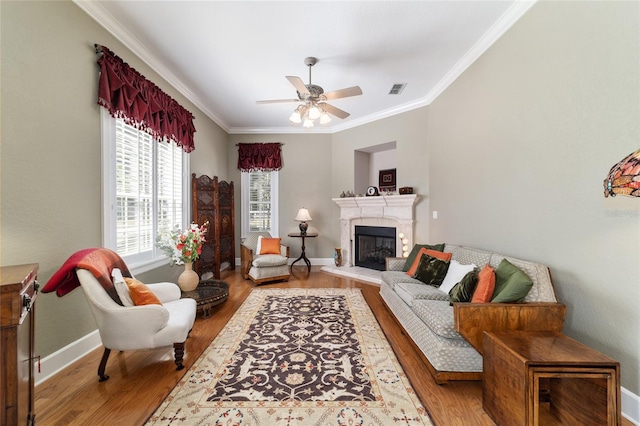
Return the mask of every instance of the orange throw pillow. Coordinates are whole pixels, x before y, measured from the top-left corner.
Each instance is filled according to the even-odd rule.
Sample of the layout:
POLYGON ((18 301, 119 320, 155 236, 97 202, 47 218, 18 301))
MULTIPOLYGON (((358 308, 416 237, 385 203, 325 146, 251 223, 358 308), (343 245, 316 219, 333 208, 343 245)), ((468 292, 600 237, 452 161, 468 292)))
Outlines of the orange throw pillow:
POLYGON ((421 258, 423 254, 429 255, 430 256, 444 261, 449 262, 452 256, 452 253, 446 253, 438 251, 425 248, 421 248, 418 252, 412 265, 406 273, 408 276, 413 277, 418 267, 421 258))
POLYGON ((478 282, 471 301, 473 303, 485 303, 489 302, 492 298, 495 287, 495 282, 496 280, 494 268, 490 267, 487 263, 480 272, 478 276, 478 282))
POLYGON ((262 238, 261 242, 261 246, 260 255, 271 254, 281 254, 280 248, 280 244, 281 238, 262 238))
POLYGON ((133 302, 136 306, 154 304, 162 305, 162 304, 156 295, 143 283, 135 279, 131 278, 125 277, 125 281, 128 287, 131 298, 133 302))

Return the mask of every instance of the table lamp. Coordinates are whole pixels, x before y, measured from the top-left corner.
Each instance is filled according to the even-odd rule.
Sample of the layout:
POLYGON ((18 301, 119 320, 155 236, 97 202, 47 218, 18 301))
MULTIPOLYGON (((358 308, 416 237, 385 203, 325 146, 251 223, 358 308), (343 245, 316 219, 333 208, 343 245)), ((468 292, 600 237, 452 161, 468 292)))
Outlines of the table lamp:
POLYGON ((308 227, 308 225, 305 221, 311 221, 312 219, 307 209, 303 207, 303 208, 299 209, 299 210, 295 218, 296 221, 300 221, 299 227, 301 235, 305 235, 308 227))

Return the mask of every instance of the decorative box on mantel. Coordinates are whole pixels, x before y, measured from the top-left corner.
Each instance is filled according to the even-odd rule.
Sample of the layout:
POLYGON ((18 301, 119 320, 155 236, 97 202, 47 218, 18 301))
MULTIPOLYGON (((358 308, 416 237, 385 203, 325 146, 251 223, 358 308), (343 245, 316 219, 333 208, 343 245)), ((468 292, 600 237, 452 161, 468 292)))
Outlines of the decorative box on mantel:
MULTIPOLYGON (((358 197, 336 198, 331 199, 340 207, 340 218, 341 236, 340 243, 342 251, 343 266, 354 266, 353 251, 353 238, 356 225, 396 227, 396 237, 401 233, 408 240, 407 244, 409 248, 413 247, 414 223, 414 207, 420 196, 416 194, 408 194, 406 195, 385 195, 369 197, 358 197)), ((396 238, 396 256, 401 256, 402 250, 402 242, 400 238, 396 238)))

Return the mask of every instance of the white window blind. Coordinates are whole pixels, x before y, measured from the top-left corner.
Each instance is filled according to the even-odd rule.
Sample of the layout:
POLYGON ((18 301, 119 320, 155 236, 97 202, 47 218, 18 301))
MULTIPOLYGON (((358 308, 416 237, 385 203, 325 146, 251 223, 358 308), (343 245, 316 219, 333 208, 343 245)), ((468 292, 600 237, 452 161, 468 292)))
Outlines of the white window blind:
POLYGON ((278 171, 266 172, 254 171, 254 172, 242 172, 242 199, 243 203, 242 214, 242 220, 243 236, 249 232, 264 231, 270 232, 272 236, 277 236, 278 232, 277 226, 278 220, 277 216, 278 194, 278 171))
POLYGON ((122 256, 136 254, 153 249, 153 142, 151 136, 125 124, 123 120, 117 119, 116 124, 116 234, 117 252, 122 256))
POLYGON ((176 224, 182 224, 183 212, 182 204, 183 200, 183 189, 183 182, 182 178, 183 174, 182 160, 183 152, 181 148, 172 143, 158 143, 158 165, 157 169, 158 173, 157 179, 158 189, 158 222, 157 229, 168 229, 172 227, 176 224))
POLYGON ((186 224, 185 217, 189 214, 188 205, 188 178, 185 172, 188 168, 188 156, 174 143, 156 141, 148 133, 141 131, 119 119, 115 119, 103 113, 103 196, 105 207, 104 220, 104 246, 114 249, 120 254, 130 267, 137 266, 137 272, 143 272, 166 262, 166 258, 155 246, 158 230, 170 228, 177 224, 184 228, 186 224))

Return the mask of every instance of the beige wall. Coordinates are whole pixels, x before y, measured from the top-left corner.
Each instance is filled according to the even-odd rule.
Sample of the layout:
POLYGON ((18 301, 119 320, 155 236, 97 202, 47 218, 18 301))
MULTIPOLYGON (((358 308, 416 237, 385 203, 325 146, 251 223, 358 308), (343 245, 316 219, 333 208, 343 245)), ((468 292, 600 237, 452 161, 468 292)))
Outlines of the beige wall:
MULTIPOLYGON (((396 180, 398 188, 406 186, 413 187, 415 193, 421 196, 415 208, 416 221, 414 241, 429 241, 429 223, 428 219, 429 203, 429 186, 427 128, 427 107, 383 119, 364 125, 334 134, 332 142, 332 197, 336 198, 344 191, 348 190, 353 191, 355 183, 355 150, 396 141, 396 180)), ((339 209, 334 202, 333 207, 333 238, 337 245, 340 240, 339 209)))
MULTIPOLYGON (((2 265, 38 262, 40 266, 39 280, 43 285, 73 251, 101 245, 101 140, 100 111, 96 101, 98 71, 93 43, 104 44, 190 110, 195 116, 195 142, 197 155, 192 155, 193 171, 227 176, 227 151, 226 134, 216 125, 113 37, 71 2, 16 2, 2 1, 0 18, 1 44, 1 189, 2 215, 0 240, 2 265)), ((36 321, 36 353, 46 356, 94 330, 95 324, 81 290, 76 290, 62 298, 49 294, 41 294, 38 299, 36 321)), ((139 276, 142 280, 175 279, 179 273, 178 269, 165 267, 139 276)))
MULTIPOLYGON (((319 237, 305 240, 307 258, 332 258, 335 245, 332 232, 331 179, 331 135, 321 134, 272 134, 270 135, 229 135, 229 168, 231 178, 234 182, 236 204, 236 236, 241 237, 240 222, 240 183, 241 173, 237 168, 238 150, 236 144, 241 143, 274 142, 282 143, 283 167, 279 173, 279 234, 284 244, 289 245, 291 257, 295 260, 300 254, 301 242, 299 238, 291 238, 286 235, 292 232, 299 232, 299 222, 293 221, 300 207, 307 208, 312 218, 307 232, 318 232, 319 237)), ((235 253, 240 254, 238 245, 235 253)))
POLYGON ((639 394, 640 336, 640 200, 621 197, 604 199, 602 183, 611 166, 639 147, 640 124, 640 11, 638 2, 539 2, 429 107, 430 179, 431 209, 439 211, 439 218, 431 221, 431 240, 465 244, 549 264, 559 299, 568 306, 565 333, 622 362, 622 386, 639 394))

